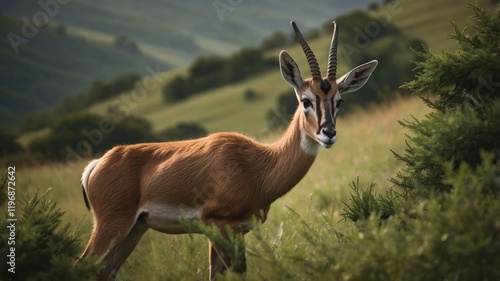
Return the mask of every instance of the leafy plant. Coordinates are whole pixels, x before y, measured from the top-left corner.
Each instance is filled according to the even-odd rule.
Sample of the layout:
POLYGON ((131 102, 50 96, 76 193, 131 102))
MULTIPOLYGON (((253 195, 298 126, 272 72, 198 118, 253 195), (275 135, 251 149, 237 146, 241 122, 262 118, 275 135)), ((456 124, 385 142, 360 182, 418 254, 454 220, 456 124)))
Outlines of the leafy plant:
MULTIPOLYGON (((62 225, 62 217, 64 213, 57 206, 55 202, 46 198, 47 194, 41 194, 37 192, 31 197, 25 195, 20 198, 16 211, 21 214, 15 224, 16 244, 8 244, 9 231, 0 231, 0 250, 4 253, 11 253, 14 248, 15 262, 15 274, 7 270, 12 267, 5 261, 0 266, 0 275, 2 280, 48 280, 94 280, 100 270, 100 266, 95 259, 90 257, 78 263, 74 264, 77 256, 81 253, 80 243, 82 239, 79 227, 75 228, 71 224, 62 225)), ((7 229, 7 225, 12 223, 2 219, 2 229, 7 229)))
POLYGON ((180 140, 193 139, 203 137, 208 134, 207 130, 202 126, 196 123, 185 123, 183 122, 178 124, 174 127, 168 128, 162 131, 161 136, 167 141, 173 141, 180 140))
POLYGON ((344 207, 343 211, 340 215, 345 219, 349 219, 355 222, 359 220, 369 219, 372 214, 381 219, 386 219, 397 213, 397 198, 399 195, 393 190, 388 191, 385 196, 376 196, 373 191, 374 184, 372 183, 366 190, 360 189, 359 178, 355 181, 354 181, 349 185, 352 191, 350 195, 349 203, 344 203, 344 207))

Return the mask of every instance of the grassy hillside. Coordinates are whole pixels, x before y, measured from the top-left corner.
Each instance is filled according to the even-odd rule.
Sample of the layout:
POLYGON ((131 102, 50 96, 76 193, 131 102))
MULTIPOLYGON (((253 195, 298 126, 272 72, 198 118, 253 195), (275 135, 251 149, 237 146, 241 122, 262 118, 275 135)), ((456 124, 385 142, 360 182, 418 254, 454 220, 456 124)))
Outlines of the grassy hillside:
MULTIPOLYGON (((94 81, 100 79, 106 80, 127 72, 135 72, 142 75, 146 75, 146 66, 150 66, 154 69, 157 64, 154 60, 140 53, 136 53, 121 49, 111 44, 98 44, 69 36, 62 30, 58 30, 54 25, 40 30, 37 34, 25 44, 19 44, 17 55, 7 36, 1 36, 0 41, 0 114, 2 124, 17 125, 27 113, 50 106, 59 101, 64 97, 74 95, 84 90, 94 81)), ((4 14, 0 14, 0 33, 6 35, 10 32, 21 34, 23 24, 18 18, 4 14)), ((160 69, 165 70, 169 67, 164 65, 160 69)))
MULTIPOLYGON (((287 30, 287 24, 296 13, 301 13, 301 23, 308 27, 315 27, 318 20, 325 20, 335 15, 357 8, 366 7, 371 0, 358 1, 354 3, 341 3, 322 0, 312 6, 297 0, 291 1, 284 5, 278 1, 254 1, 250 2, 226 1, 203 1, 195 3, 183 1, 159 1, 155 0, 137 1, 130 0, 92 1, 73 0, 67 4, 61 5, 59 13, 54 17, 54 21, 70 25, 85 31, 88 40, 96 39, 94 35, 99 34, 112 37, 123 34, 138 42, 149 51, 162 53, 161 58, 170 62, 179 56, 185 59, 185 63, 179 62, 179 65, 185 65, 194 58, 208 52, 219 54, 226 54, 239 47, 258 44, 264 37, 277 30, 287 30), (161 47, 165 51, 158 51, 161 47)), ((7 1, 0 1, 3 11, 14 15, 30 17, 41 8, 37 2, 23 0, 15 2, 7 1)))
POLYGON ((448 0, 422 1, 402 0, 399 10, 402 12, 391 14, 391 20, 395 25, 416 37, 423 39, 433 51, 437 53, 444 49, 447 50, 453 50, 457 47, 455 41, 451 40, 443 40, 447 34, 453 33, 453 30, 450 24, 450 20, 456 22, 461 29, 472 24, 470 20, 471 12, 467 7, 466 3, 477 3, 485 8, 496 9, 491 0, 464 1, 448 0))
MULTIPOLYGON (((276 98, 280 93, 291 87, 282 80, 277 64, 276 69, 237 84, 229 85, 208 91, 196 97, 177 104, 165 104, 162 99, 160 86, 148 93, 148 98, 131 108, 131 113, 144 117, 151 121, 156 131, 172 126, 181 121, 191 121, 198 122, 208 128, 210 132, 221 131, 240 131, 254 136, 267 133, 266 128, 265 112, 274 106, 276 98), (243 92, 248 89, 254 89, 258 94, 260 98, 250 102, 243 100, 243 92)), ((410 1, 401 3, 400 12, 393 15, 391 22, 402 29, 405 34, 419 37, 436 52, 442 49, 454 49, 454 42, 449 40, 443 41, 443 34, 453 31, 448 19, 452 18, 459 26, 463 27, 471 23, 468 17, 470 13, 465 4, 459 4, 451 5, 451 0, 435 1, 410 1), (420 17, 426 24, 412 25, 411 21, 416 22, 420 17), (436 4, 446 2, 446 5, 436 4), (434 32, 427 32, 430 28, 434 32)), ((330 40, 330 35, 324 35, 310 42, 311 47, 315 52, 321 66, 327 59, 327 50, 330 40)), ((302 50, 297 46, 286 48, 301 68, 303 77, 310 74, 302 50)), ((350 67, 344 55, 339 53, 339 73, 345 73, 350 67)), ((113 100, 92 108, 91 111, 96 113, 105 114, 113 100)), ((161 76, 161 80, 165 83, 179 72, 170 72, 161 76)), ((279 50, 270 51, 268 56, 278 56, 279 50)), ((339 44, 354 44, 349 39, 339 44)), ((484 4, 492 7, 489 1, 483 0, 484 4)), ((392 45, 381 42, 380 44, 390 47, 392 45)), ((383 7, 379 11, 388 9, 383 7)), ((376 10, 371 14, 377 14, 376 10)))
MULTIPOLYGON (((19 121, 28 113, 54 104, 64 97, 73 95, 88 87, 96 79, 105 80, 126 72, 133 71, 143 74, 145 66, 161 64, 161 70, 165 72, 169 65, 185 66, 198 56, 209 53, 227 54, 245 45, 256 45, 267 35, 277 30, 288 30, 288 22, 297 11, 302 11, 301 21, 307 27, 314 26, 319 19, 327 19, 333 14, 337 14, 350 9, 367 5, 368 0, 364 0, 353 4, 336 4, 329 1, 323 1, 313 6, 296 1, 278 9, 279 3, 264 1, 257 3, 245 3, 218 14, 212 2, 189 3, 184 1, 86 1, 74 0, 56 7, 49 5, 48 10, 49 28, 44 28, 27 44, 20 44, 20 55, 14 56, 6 35, 0 39, 2 70, 0 123, 13 126, 19 125, 19 121), (117 50, 113 45, 117 37, 123 35, 133 41, 143 55, 130 53, 123 50, 117 50), (60 28, 58 32, 54 32, 55 28, 60 28)), ((31 20, 38 12, 46 10, 36 1, 23 0, 17 1, 0 1, 2 34, 14 33, 22 34, 21 17, 31 20)))
MULTIPOLYGON (((291 4, 281 8, 279 15, 270 16, 269 11, 275 11, 279 5, 272 1, 262 6, 246 3, 224 14, 228 16, 221 22, 212 5, 204 8, 180 3, 160 5, 149 2, 141 4, 119 5, 112 1, 79 2, 73 1, 68 5, 59 7, 61 12, 54 18, 54 23, 66 23, 66 37, 54 32, 51 28, 45 29, 28 44, 19 47, 27 50, 19 56, 11 56, 10 47, 4 36, 1 42, 4 50, 2 54, 4 79, 2 83, 1 96, 6 105, 0 112, 4 124, 16 124, 26 113, 52 104, 65 96, 74 94, 89 86, 91 81, 98 78, 104 80, 128 70, 144 71, 146 65, 168 62, 173 65, 183 65, 190 61, 205 46, 210 49, 202 52, 224 53, 225 47, 233 50, 243 42, 238 39, 220 38, 221 34, 231 37, 235 34, 244 35, 245 40, 258 37, 250 43, 259 42, 266 34, 275 28, 289 31, 288 21, 293 18, 294 10, 305 10, 298 21, 304 30, 311 26, 319 27, 323 20, 319 21, 322 16, 312 17, 321 6, 324 11, 334 10, 339 11, 349 8, 329 9, 320 5, 307 9, 301 4, 291 4), (110 46, 119 34, 126 35, 137 43, 142 52, 154 57, 155 62, 110 46), (181 20, 180 14, 198 15, 184 25, 175 25, 174 31, 170 31, 174 25, 162 21, 181 20), (248 19, 250 14, 259 15, 267 20, 248 19), (268 25, 264 32, 259 30, 258 25, 268 25), (234 20, 244 20, 245 24, 232 24, 234 20), (249 36, 249 28, 258 33, 249 36), (203 20, 203 29, 199 29, 203 20), (18 114, 12 114, 14 108, 18 114), (138 11, 131 16, 132 11, 138 11), (145 15, 151 13, 150 18, 145 15)), ((173 106, 161 107, 160 86, 149 94, 149 99, 136 106, 136 114, 147 113, 146 117, 153 121, 157 130, 179 122, 178 113, 190 108, 192 102, 195 110, 200 108, 195 105, 205 104, 206 99, 219 103, 217 114, 196 110, 201 113, 188 117, 193 121, 202 121, 211 131, 222 130, 233 130, 241 127, 231 125, 220 112, 230 113, 233 109, 224 109, 225 105, 238 105, 238 120, 252 121, 250 130, 239 129, 254 135, 265 126, 263 116, 254 114, 258 111, 265 112, 274 102, 275 96, 288 87, 280 80, 277 66, 269 78, 264 74, 259 78, 214 90, 209 93, 222 93, 216 98, 204 98, 173 106), (249 87, 261 93, 261 98, 252 104, 239 101, 239 94, 249 87)), ((466 4, 456 4, 451 0, 435 1, 399 1, 396 8, 381 7, 370 12, 374 15, 389 14, 389 22, 401 28, 405 34, 421 39, 436 52, 454 48, 453 41, 440 39, 452 29, 448 19, 453 19, 462 27, 469 23, 466 4)), ((4 6, 2 10, 18 15, 31 15, 39 8, 35 2, 19 1, 4 6)), ((328 35, 323 35, 320 39, 312 43, 319 56, 323 58, 330 39, 328 35)), ((12 21, 1 26, 4 33, 21 28, 12 23, 14 19, 6 15, 2 19, 12 21)), ((351 35, 341 43, 355 45, 356 30, 347 30, 351 35)), ((108 105, 102 105, 93 112, 104 112, 108 105)), ((480 0, 487 7, 494 7, 489 0, 480 0)), ((278 50, 269 52, 269 56, 277 56, 278 50)), ((294 57, 301 58, 301 51, 296 51, 294 57)), ((364 30, 367 26, 360 25, 359 29, 364 30)), ((162 65, 162 71, 168 67, 162 65)), ((324 18, 330 18, 324 13, 324 18)))
MULTIPOLYGON (((275 105, 275 101, 278 95, 291 88, 283 79, 279 71, 280 66, 276 65, 276 69, 235 84, 225 86, 211 90, 179 103, 171 104, 166 104, 161 94, 162 87, 158 85, 154 90, 148 92, 148 97, 143 101, 130 106, 131 114, 139 115, 148 119, 156 131, 172 126, 181 121, 191 121, 198 122, 207 128, 210 132, 221 131, 237 131, 256 136, 266 131, 267 126, 265 118, 266 112, 275 105), (243 92, 248 89, 257 91, 258 97, 252 101, 244 101, 243 92)), ((317 54, 318 61, 323 62, 327 60, 327 49, 331 38, 324 37, 310 42, 311 47, 317 54)), ((309 75, 309 71, 306 60, 300 47, 294 46, 287 49, 301 68, 304 76, 309 75)), ((105 114, 109 106, 117 101, 112 99, 89 109, 94 113, 105 114)), ((179 70, 161 75, 158 79, 164 83, 183 70, 179 70)), ((341 59, 338 72, 347 72, 347 66, 341 59)), ((278 51, 272 51, 269 55, 278 56, 278 51)))

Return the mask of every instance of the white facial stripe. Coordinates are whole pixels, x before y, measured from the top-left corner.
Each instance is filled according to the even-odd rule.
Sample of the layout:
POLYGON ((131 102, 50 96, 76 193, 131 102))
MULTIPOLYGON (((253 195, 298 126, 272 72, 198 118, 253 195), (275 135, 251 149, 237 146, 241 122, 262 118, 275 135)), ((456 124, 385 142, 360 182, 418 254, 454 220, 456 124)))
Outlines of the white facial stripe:
POLYGON ((304 90, 303 96, 307 97, 308 98, 309 98, 312 102, 314 98, 314 102, 316 99, 316 95, 312 93, 311 89, 309 87, 305 92, 304 90))
MULTIPOLYGON (((314 95, 309 87, 303 94, 302 97, 302 99, 309 99, 312 104, 312 107, 306 109, 306 112, 312 112, 319 109, 316 108, 316 100, 317 98, 315 94, 314 95)), ((316 114, 313 114, 313 117, 314 115, 317 120, 316 114)))

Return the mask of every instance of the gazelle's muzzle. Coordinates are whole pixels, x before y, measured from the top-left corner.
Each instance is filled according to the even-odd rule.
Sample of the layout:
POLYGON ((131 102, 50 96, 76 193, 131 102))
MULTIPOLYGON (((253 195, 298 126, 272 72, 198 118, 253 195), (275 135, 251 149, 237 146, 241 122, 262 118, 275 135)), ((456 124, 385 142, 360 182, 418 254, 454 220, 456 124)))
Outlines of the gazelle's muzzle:
POLYGON ((317 135, 317 140, 322 146, 326 148, 330 148, 335 142, 337 137, 336 136, 336 129, 332 126, 325 126, 320 129, 318 134, 317 135))

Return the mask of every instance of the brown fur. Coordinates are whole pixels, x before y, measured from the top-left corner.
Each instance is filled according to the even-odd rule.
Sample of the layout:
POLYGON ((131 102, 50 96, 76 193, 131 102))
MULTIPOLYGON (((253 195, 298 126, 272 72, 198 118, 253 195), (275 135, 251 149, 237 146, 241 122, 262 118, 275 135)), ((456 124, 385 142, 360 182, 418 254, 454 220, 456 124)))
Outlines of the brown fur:
MULTIPOLYGON (((315 155, 306 154, 301 147, 301 134, 309 130, 308 136, 317 130, 317 121, 313 118, 307 118, 300 105, 289 127, 280 140, 273 144, 262 144, 240 134, 232 133, 216 133, 200 139, 162 143, 147 143, 115 147, 104 155, 89 176, 87 193, 94 219, 94 230, 81 259, 90 252, 105 259, 106 266, 99 279, 105 280, 114 275, 133 249, 149 226, 138 219, 138 212, 147 203, 197 208, 201 209, 201 219, 204 224, 218 226, 223 232, 228 225, 233 231, 246 233, 249 229, 242 229, 241 224, 256 216, 265 221, 271 203, 291 190, 307 172, 315 159, 315 155)), ((211 269, 210 278, 214 278, 216 273, 225 271, 224 263, 231 266, 229 259, 222 249, 217 249, 220 255, 215 255, 216 245, 211 244, 210 255, 211 269)), ((232 265, 235 271, 244 272, 246 267, 244 256, 242 261, 232 265)), ((311 86, 310 80, 305 80, 303 91, 311 86)))

